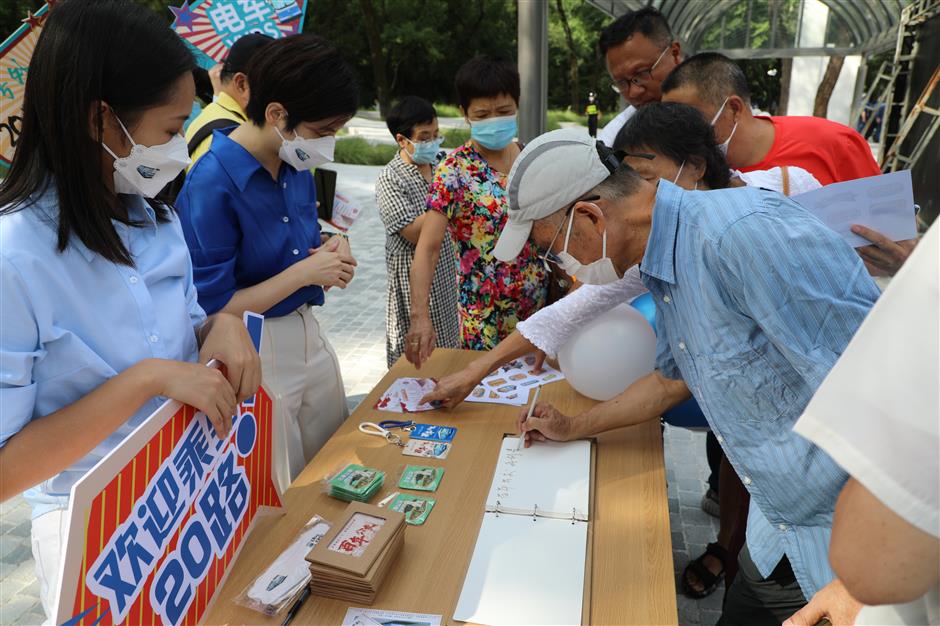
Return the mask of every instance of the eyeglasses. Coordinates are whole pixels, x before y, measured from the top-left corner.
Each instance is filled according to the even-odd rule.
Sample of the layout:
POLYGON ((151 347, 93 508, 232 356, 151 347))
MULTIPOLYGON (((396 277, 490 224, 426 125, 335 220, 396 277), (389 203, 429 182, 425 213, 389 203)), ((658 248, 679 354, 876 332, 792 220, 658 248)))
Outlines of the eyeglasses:
POLYGON ((671 44, 669 45, 661 53, 654 63, 647 69, 638 72, 632 77, 615 81, 610 84, 612 90, 618 93, 623 93, 629 90, 630 86, 644 87, 652 78, 652 72, 670 48, 671 44))
POLYGON ((579 202, 591 202, 599 200, 600 196, 594 195, 576 200, 569 205, 565 211, 564 217, 560 222, 553 237, 550 242, 545 253, 538 255, 546 272, 551 272, 548 262, 557 265, 561 265, 560 257, 551 250, 570 214, 575 205, 579 202))

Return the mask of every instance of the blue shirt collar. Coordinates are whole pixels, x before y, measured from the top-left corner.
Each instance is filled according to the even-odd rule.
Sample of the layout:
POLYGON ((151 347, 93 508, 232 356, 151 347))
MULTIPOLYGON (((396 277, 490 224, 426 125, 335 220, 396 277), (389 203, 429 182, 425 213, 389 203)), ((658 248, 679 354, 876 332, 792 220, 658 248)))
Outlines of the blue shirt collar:
POLYGON ((264 168, 260 162, 242 146, 227 136, 238 126, 214 131, 209 151, 213 153, 232 180, 241 192, 244 192, 251 177, 259 170, 264 168))
MULTIPOLYGON (((59 219, 59 205, 57 188, 54 180, 50 178, 41 192, 31 196, 32 207, 42 214, 42 222, 57 234, 59 219)), ((156 230, 157 226, 157 218, 154 209, 143 197, 134 195, 121 195, 122 200, 126 205, 129 220, 143 222, 150 228, 156 230)), ((88 248, 73 231, 69 237, 69 245, 82 255, 87 262, 92 262, 98 254, 88 248)), ((111 220, 120 235, 125 226, 119 222, 111 220)), ((121 237, 126 246, 126 237, 121 237)))
POLYGON ((640 265, 641 272, 670 284, 675 284, 675 251, 679 217, 684 191, 676 185, 665 180, 660 180, 658 187, 653 211, 651 228, 646 251, 640 265))

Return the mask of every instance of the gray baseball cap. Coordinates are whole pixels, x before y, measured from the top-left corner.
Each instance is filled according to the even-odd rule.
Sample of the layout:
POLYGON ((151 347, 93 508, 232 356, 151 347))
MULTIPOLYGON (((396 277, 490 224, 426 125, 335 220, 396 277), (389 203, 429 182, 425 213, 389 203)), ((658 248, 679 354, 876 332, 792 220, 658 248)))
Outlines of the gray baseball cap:
POLYGON ((492 253, 499 261, 510 262, 518 256, 529 237, 533 222, 548 216, 572 203, 606 179, 620 165, 620 160, 609 148, 600 144, 583 129, 570 128, 557 130, 540 135, 527 144, 512 166, 508 180, 509 209, 507 221, 492 253))

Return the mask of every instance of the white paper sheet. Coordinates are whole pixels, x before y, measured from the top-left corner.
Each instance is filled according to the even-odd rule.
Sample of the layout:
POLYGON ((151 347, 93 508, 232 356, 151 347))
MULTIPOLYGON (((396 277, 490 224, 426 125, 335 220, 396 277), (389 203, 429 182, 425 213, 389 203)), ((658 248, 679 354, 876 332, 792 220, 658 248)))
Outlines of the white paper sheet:
POLYGON ((816 190, 794 196, 791 198, 814 214, 827 226, 839 234, 853 247, 870 246, 871 242, 851 232, 851 226, 857 224, 879 231, 893 241, 910 239, 916 237, 916 223, 910 170, 903 170, 898 172, 831 184, 816 190))
POLYGON ((528 513, 532 513, 537 505, 539 514, 561 517, 571 519, 573 512, 577 519, 587 520, 589 511, 590 479, 591 466, 590 461, 591 450, 589 441, 555 442, 535 442, 528 448, 518 448, 518 437, 505 437, 502 443, 490 491, 486 503, 487 510, 498 510, 528 513))
POLYGON ((485 513, 471 562, 454 615, 455 620, 497 626, 533 624, 546 625, 566 625, 581 624, 588 523, 542 518, 535 520, 526 516, 485 513))
POLYGON ((484 378, 464 401, 471 402, 502 404, 521 406, 527 403, 530 396, 530 392, 539 386, 565 379, 564 374, 547 364, 543 364, 541 374, 534 374, 532 370, 537 359, 533 353, 525 356, 514 360, 502 366, 494 373, 484 378))

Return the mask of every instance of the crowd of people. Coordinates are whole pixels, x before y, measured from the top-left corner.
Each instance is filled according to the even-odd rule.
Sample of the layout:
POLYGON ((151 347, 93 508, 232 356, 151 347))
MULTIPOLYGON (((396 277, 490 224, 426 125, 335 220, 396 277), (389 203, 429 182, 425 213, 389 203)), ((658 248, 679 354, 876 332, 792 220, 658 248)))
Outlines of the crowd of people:
MULTIPOLYGON (((454 408, 489 372, 522 355, 553 358, 578 329, 609 309, 649 292, 656 304, 657 368, 615 398, 574 416, 542 403, 518 426, 527 443, 582 438, 653 419, 692 397, 699 403, 711 475, 701 507, 720 518, 719 536, 682 572, 682 592, 699 599, 726 585, 721 624, 814 624, 825 615, 833 624, 940 623, 940 441, 938 437, 938 229, 934 226, 919 240, 895 242, 860 223, 852 230, 872 243, 855 250, 789 197, 824 185, 880 174, 867 142, 851 128, 821 118, 756 115, 743 70, 719 53, 685 56, 662 14, 648 7, 617 18, 598 35, 598 48, 625 109, 592 139, 583 128, 548 132, 523 145, 516 139, 521 80, 512 62, 481 55, 469 59, 455 75, 456 98, 471 135, 463 145, 443 148, 436 110, 419 96, 402 98, 385 119, 398 150, 376 181, 376 202, 386 234, 388 366, 403 357, 420 369, 438 347, 480 351, 469 367, 442 378, 427 399, 454 408), (893 277, 883 294, 872 277, 893 277)), ((0 474, 0 501, 22 492, 32 507, 32 542, 44 609, 52 616, 70 487, 169 397, 202 410, 222 435, 237 404, 264 383, 275 399, 273 474, 285 489, 348 416, 340 365, 315 315, 329 289, 343 290, 355 277, 357 263, 347 236, 321 230, 313 170, 332 160, 337 134, 356 112, 360 97, 354 70, 326 39, 309 33, 278 39, 253 34, 236 41, 224 63, 211 73, 213 96, 195 116, 194 57, 155 14, 128 0, 62 0, 50 12, 30 63, 19 146, 0 190, 0 474), (256 352, 240 319, 247 310, 266 316, 261 354, 256 352), (225 369, 203 366, 215 358, 225 369)))

